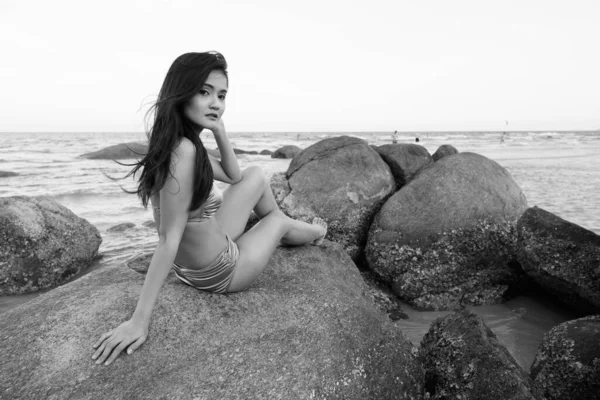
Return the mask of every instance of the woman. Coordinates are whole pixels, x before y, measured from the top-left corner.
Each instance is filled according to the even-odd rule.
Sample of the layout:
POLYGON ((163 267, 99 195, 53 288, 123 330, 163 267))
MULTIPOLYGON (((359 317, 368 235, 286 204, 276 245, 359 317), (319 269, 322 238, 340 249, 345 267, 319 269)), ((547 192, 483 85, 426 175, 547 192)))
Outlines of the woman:
POLYGON ((176 59, 167 73, 154 108, 154 123, 149 133, 149 147, 147 155, 139 161, 127 176, 134 175, 141 170, 137 192, 145 207, 152 202, 159 240, 150 264, 136 309, 130 319, 102 336, 93 346, 96 350, 93 357, 97 364, 104 362, 108 366, 125 348, 130 355, 147 339, 150 316, 160 290, 172 265, 178 278, 187 284, 202 290, 223 293, 240 291, 248 288, 263 270, 276 247, 281 243, 290 245, 321 244, 328 228, 323 220, 316 217, 312 224, 290 219, 279 210, 263 171, 256 167, 251 167, 241 172, 231 145, 227 137, 222 119, 228 87, 227 65, 222 55, 216 52, 184 54, 176 59), (199 135, 205 129, 211 131, 219 148, 220 159, 208 155, 199 135), (244 229, 252 209, 261 220, 245 234, 244 229), (230 184, 222 194, 213 183, 214 179, 230 184))

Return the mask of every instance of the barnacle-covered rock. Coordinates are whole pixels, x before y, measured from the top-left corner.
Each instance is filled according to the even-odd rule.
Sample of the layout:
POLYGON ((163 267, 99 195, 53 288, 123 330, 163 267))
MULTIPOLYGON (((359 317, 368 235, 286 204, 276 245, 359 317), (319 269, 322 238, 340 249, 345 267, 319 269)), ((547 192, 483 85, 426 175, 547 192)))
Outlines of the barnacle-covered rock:
POLYGON ((385 162, 389 165, 398 189, 403 186, 414 178, 422 168, 429 164, 433 163, 433 159, 425 147, 415 144, 401 143, 403 144, 387 144, 380 146, 375 149, 385 162))
POLYGON ((562 323, 556 326, 545 335, 531 369, 531 376, 540 393, 544 395, 547 400, 600 400, 600 315, 594 315, 562 323))
POLYGON ((481 305, 502 302, 523 284, 524 275, 514 260, 516 240, 515 222, 527 207, 525 196, 505 169, 493 161, 475 153, 461 153, 430 164, 413 180, 389 198, 375 217, 370 229, 365 253, 369 267, 391 284, 395 293, 417 308, 437 310, 450 309, 461 304, 481 305))
POLYGON ((518 260, 525 272, 540 286, 558 300, 574 308, 582 314, 591 314, 600 313, 600 236, 580 226, 565 220, 549 212, 537 207, 527 209, 518 222, 518 260))
POLYGON ((328 238, 341 244, 356 262, 362 252, 372 218, 384 199, 392 193, 395 185, 393 177, 388 166, 375 151, 364 140, 352 137, 343 136, 325 139, 310 146, 297 155, 290 164, 285 177, 275 174, 271 181, 272 188, 279 205, 283 212, 294 218, 310 222, 316 216, 323 218, 328 224, 328 238))

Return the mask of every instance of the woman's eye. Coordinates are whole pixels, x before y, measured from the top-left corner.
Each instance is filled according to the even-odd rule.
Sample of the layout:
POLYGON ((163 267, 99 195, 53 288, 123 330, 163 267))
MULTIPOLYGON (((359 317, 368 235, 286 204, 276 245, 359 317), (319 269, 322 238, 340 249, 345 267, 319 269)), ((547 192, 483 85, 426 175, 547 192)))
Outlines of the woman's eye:
POLYGON ((206 90, 202 89, 199 91, 199 95, 200 94, 203 96, 209 95, 209 92, 206 90))
POLYGON ((220 94, 219 99, 224 100, 225 100, 226 96, 225 95, 221 95, 220 94))

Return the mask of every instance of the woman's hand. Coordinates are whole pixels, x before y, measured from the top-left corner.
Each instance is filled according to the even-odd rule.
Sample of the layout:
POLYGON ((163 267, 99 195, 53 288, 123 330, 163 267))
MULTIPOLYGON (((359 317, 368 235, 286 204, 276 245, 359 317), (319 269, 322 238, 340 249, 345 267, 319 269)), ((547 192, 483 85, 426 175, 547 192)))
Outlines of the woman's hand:
POLYGON ((141 323, 137 323, 132 320, 128 320, 117 327, 101 336, 99 340, 92 346, 97 350, 91 359, 96 360, 96 365, 105 361, 105 365, 110 365, 128 345, 127 354, 131 355, 135 350, 145 342, 148 334, 148 329, 147 324, 141 323))
POLYGON ((222 118, 219 118, 215 123, 210 126, 207 127, 208 130, 212 131, 215 136, 221 135, 225 135, 226 133, 224 123, 222 118))

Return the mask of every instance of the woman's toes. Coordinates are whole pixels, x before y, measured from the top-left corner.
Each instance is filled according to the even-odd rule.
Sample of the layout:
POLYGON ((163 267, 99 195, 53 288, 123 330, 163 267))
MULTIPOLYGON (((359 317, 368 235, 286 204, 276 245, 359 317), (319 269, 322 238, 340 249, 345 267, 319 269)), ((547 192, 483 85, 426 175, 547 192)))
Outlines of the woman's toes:
POLYGON ((323 219, 316 217, 312 220, 313 225, 317 225, 321 227, 322 229, 322 235, 313 242, 313 244, 317 245, 321 245, 326 235, 327 231, 327 224, 323 219))

